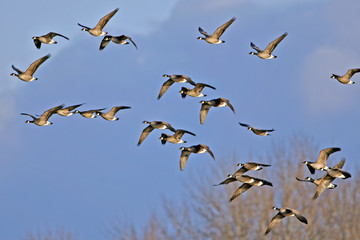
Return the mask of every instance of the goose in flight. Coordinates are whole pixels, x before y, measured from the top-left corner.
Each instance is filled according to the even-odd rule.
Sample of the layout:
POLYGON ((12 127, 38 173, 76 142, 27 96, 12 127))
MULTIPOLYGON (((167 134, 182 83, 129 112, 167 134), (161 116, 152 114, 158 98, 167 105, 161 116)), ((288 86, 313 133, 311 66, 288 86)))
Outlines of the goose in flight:
POLYGON ((224 41, 219 39, 221 36, 230 25, 234 22, 236 18, 234 16, 233 18, 218 28, 216 30, 212 35, 209 34, 200 27, 199 27, 198 31, 206 37, 198 37, 197 39, 201 40, 205 40, 207 42, 211 44, 218 44, 226 42, 224 41))

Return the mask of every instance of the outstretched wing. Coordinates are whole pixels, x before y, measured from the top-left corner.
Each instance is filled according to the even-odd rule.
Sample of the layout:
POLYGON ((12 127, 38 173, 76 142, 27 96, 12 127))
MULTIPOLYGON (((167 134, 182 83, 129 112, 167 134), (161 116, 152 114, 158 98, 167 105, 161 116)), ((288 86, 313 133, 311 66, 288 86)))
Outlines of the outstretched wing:
POLYGON ((100 45, 99 50, 102 50, 108 45, 110 41, 112 36, 106 35, 102 40, 100 45))
POLYGON ((69 40, 69 38, 65 36, 58 33, 52 32, 47 33, 49 34, 44 35, 44 37, 48 37, 52 39, 53 37, 58 36, 62 37, 68 40, 69 40))
POLYGON ((57 106, 50 109, 44 112, 39 119, 41 121, 48 121, 48 120, 51 116, 52 115, 64 107, 63 103, 62 105, 57 106))
POLYGON ((41 44, 41 42, 37 39, 33 39, 34 43, 38 50, 39 48, 40 50, 41 44))
POLYGON ((210 35, 200 27, 198 28, 200 29, 198 29, 200 33, 204 35, 206 37, 211 37, 211 35, 210 35))
POLYGON ((235 115, 235 111, 233 106, 231 105, 233 104, 230 104, 229 100, 224 98, 219 98, 226 103, 228 107, 229 105, 230 108, 233 112, 235 115))
POLYGON ((271 220, 267 229, 264 234, 265 235, 266 235, 276 227, 281 221, 285 216, 279 212, 279 213, 274 216, 271 220))
POLYGON ((204 148, 204 150, 205 148, 207 152, 211 155, 214 160, 215 160, 215 157, 213 153, 210 149, 209 146, 202 144, 199 145, 204 148))
POLYGON ((231 178, 227 178, 227 179, 218 184, 214 184, 214 186, 217 186, 230 183, 238 180, 235 179, 237 178, 232 177, 231 178))
POLYGON ((334 147, 336 148, 327 148, 320 151, 319 156, 316 162, 319 163, 325 164, 326 165, 329 155, 333 153, 341 150, 341 148, 334 147))
POLYGON ((182 172, 186 164, 190 154, 191 154, 191 152, 187 150, 182 150, 180 158, 180 169, 182 172))
POLYGON ((221 36, 230 25, 234 22, 236 18, 234 16, 233 18, 218 28, 216 30, 213 35, 213 37, 220 38, 221 36))
POLYGON ((140 145, 144 140, 151 132, 154 128, 150 125, 146 127, 142 132, 138 142, 137 145, 140 146, 140 145))
POLYGON ((252 127, 250 125, 243 123, 239 122, 240 125, 244 127, 252 127))
POLYGON ((201 107, 200 114, 200 123, 203 124, 204 124, 204 122, 207 116, 208 112, 211 107, 209 104, 207 104, 203 103, 201 107))
POLYGON ((12 69, 15 70, 18 74, 22 74, 23 73, 20 69, 16 68, 13 64, 12 67, 12 69))
POLYGON ((257 46, 253 43, 251 42, 250 44, 252 48, 258 52, 259 53, 263 51, 257 46))
POLYGON ((40 65, 48 59, 51 55, 49 54, 37 60, 31 64, 25 72, 26 73, 30 75, 33 75, 40 65))
POLYGON ((123 34, 124 37, 128 39, 128 40, 132 42, 132 43, 136 48, 137 49, 138 49, 136 44, 135 43, 132 39, 131 37, 124 35, 123 34))
POLYGON ((173 138, 180 138, 186 133, 191 134, 189 135, 197 136, 193 133, 185 130, 179 129, 178 129, 173 136, 175 137, 173 138))
POLYGON ((30 114, 25 113, 21 113, 21 115, 24 115, 32 117, 33 120, 38 119, 36 117, 30 114))
POLYGON ((355 73, 360 72, 360 69, 349 69, 344 76, 346 76, 349 80, 355 73))
POLYGON ((252 186, 252 185, 245 183, 243 184, 236 190, 232 196, 229 201, 231 202, 233 200, 244 192, 251 188, 252 186))
POLYGON ((264 52, 268 52, 270 54, 276 47, 287 35, 286 31, 285 33, 270 43, 269 44, 264 50, 264 52))
POLYGON ((92 29, 91 28, 80 24, 78 22, 78 25, 88 30, 92 29))
POLYGON ((197 83, 194 88, 194 91, 200 92, 202 91, 204 87, 208 87, 213 89, 216 90, 216 88, 207 84, 201 83, 197 83))
POLYGON ((100 20, 98 23, 94 28, 95 29, 102 30, 107 23, 116 13, 119 9, 120 8, 116 8, 116 9, 102 18, 100 20))
POLYGON ((165 81, 160 90, 160 92, 157 98, 158 99, 160 99, 162 96, 169 88, 174 82, 174 81, 170 79, 166 81, 165 81))

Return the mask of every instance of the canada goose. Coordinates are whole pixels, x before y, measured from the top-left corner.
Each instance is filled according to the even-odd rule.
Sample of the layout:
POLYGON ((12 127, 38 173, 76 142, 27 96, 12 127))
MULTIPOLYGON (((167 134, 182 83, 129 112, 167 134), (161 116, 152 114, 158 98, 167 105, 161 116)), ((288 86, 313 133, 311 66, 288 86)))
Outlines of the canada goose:
POLYGON ((107 108, 101 108, 103 109, 99 109, 91 110, 83 111, 75 110, 74 113, 78 113, 84 117, 87 118, 96 118, 96 115, 93 114, 97 114, 95 113, 99 112, 106 109, 107 108))
POLYGON ((328 166, 326 166, 329 155, 333 153, 341 150, 341 148, 334 147, 332 148, 327 148, 320 151, 318 158, 316 161, 317 162, 311 162, 305 161, 302 163, 306 164, 306 165, 311 173, 312 174, 316 173, 315 172, 315 170, 320 170, 321 168, 328 169, 328 166))
POLYGON ((232 174, 228 174, 227 177, 227 179, 220 183, 214 186, 216 186, 226 184, 236 181, 243 182, 241 183, 246 183, 259 186, 264 185, 268 185, 272 186, 272 183, 263 179, 256 178, 246 175, 232 174), (259 180, 260 182, 260 183, 258 182, 259 180))
POLYGON ((208 152, 215 161, 215 159, 214 155, 208 146, 203 144, 199 144, 197 145, 196 145, 188 147, 181 147, 180 150, 182 150, 180 158, 180 170, 182 171, 184 168, 188 159, 190 154, 193 153, 199 154, 202 153, 208 152))
POLYGON ((33 123, 39 126, 44 126, 54 124, 48 121, 48 119, 55 113, 60 109, 64 107, 64 105, 60 105, 55 107, 54 107, 46 111, 38 118, 30 114, 25 113, 21 113, 21 115, 24 115, 29 116, 33 118, 33 121, 28 120, 24 123, 33 123))
POLYGON ((160 90, 160 92, 157 99, 160 99, 162 96, 169 88, 174 82, 185 83, 189 83, 194 86, 196 86, 196 83, 192 81, 193 80, 189 77, 184 75, 171 75, 164 74, 163 77, 165 77, 170 78, 166 81, 165 81, 160 90))
POLYGON ((294 216, 300 221, 303 223, 308 224, 308 223, 307 219, 296 210, 295 209, 287 208, 282 208, 280 209, 274 206, 272 209, 279 211, 271 220, 267 229, 264 234, 267 235, 271 230, 275 228, 276 225, 281 222, 282 219, 289 216, 294 216))
POLYGON ((188 95, 194 97, 204 97, 207 96, 200 92, 202 91, 204 87, 208 87, 213 89, 216 90, 216 88, 211 86, 207 84, 201 83, 197 83, 193 89, 189 89, 189 88, 182 87, 180 92, 183 99, 184 98, 188 95))
POLYGON ((219 39, 226 29, 234 22, 236 18, 234 16, 233 18, 218 28, 216 30, 213 34, 213 35, 208 34, 208 33, 199 27, 198 31, 206 37, 198 37, 197 39, 201 40, 205 40, 207 42, 211 44, 217 44, 226 42, 219 39))
POLYGON ((137 145, 140 146, 140 145, 144 140, 151 132, 152 130, 156 128, 157 129, 168 129, 174 132, 176 132, 176 131, 169 123, 162 121, 153 121, 151 122, 147 121, 143 121, 143 123, 148 124, 149 124, 142 132, 139 140, 137 145))
POLYGON ((71 106, 61 109, 57 110, 57 112, 56 113, 62 116, 70 116, 74 114, 76 112, 70 112, 73 110, 78 107, 82 106, 84 104, 78 104, 76 105, 71 106))
MULTIPOLYGON (((316 185, 317 186, 318 186, 323 178, 324 177, 314 180, 316 179, 314 179, 310 177, 306 177, 305 179, 301 179, 296 177, 297 180, 299 181, 306 182, 310 182, 316 185)), ((337 185, 335 184, 329 183, 326 187, 326 188, 331 189, 333 189, 337 187, 337 185)))
POLYGON ((216 98, 218 99, 213 99, 209 101, 205 101, 203 100, 199 102, 202 104, 200 112, 200 123, 203 124, 207 116, 208 112, 211 107, 222 107, 229 106, 230 108, 233 112, 235 115, 235 111, 233 107, 230 103, 228 99, 222 98, 216 98))
POLYGON ((19 74, 13 73, 9 74, 12 76, 16 76, 20 79, 26 82, 30 82, 39 79, 32 76, 41 64, 47 60, 51 55, 49 54, 37 60, 31 64, 25 72, 22 71, 18 69, 13 65, 12 66, 13 70, 14 70, 19 74))
POLYGON ((125 35, 117 36, 106 35, 103 39, 100 45, 100 46, 99 50, 103 50, 108 44, 111 41, 117 44, 129 44, 129 42, 126 42, 127 39, 138 49, 136 45, 132 39, 131 37, 125 35))
POLYGON ((328 169, 326 174, 321 178, 319 183, 318 184, 316 191, 313 197, 314 200, 318 198, 325 189, 330 188, 335 188, 336 186, 335 184, 331 184, 333 183, 331 182, 335 180, 335 178, 346 178, 351 177, 350 173, 346 172, 347 171, 342 170, 342 168, 345 162, 345 161, 344 157, 341 161, 330 170, 331 169, 328 169), (335 187, 330 187, 333 186, 335 187))
POLYGON ((107 32, 103 32, 102 30, 107 23, 116 13, 119 9, 120 8, 116 8, 116 9, 102 18, 101 18, 97 24, 94 28, 90 28, 86 26, 82 25, 78 23, 79 26, 83 27, 82 30, 83 31, 88 31, 91 35, 96 36, 103 36, 107 34, 107 32))
POLYGON ((248 54, 252 55, 256 55, 260 58, 265 59, 270 59, 278 57, 271 54, 276 47, 287 35, 286 31, 285 33, 270 43, 269 44, 264 50, 262 50, 253 43, 250 44, 253 49, 257 51, 258 52, 251 52, 248 54))
POLYGON ((355 73, 360 72, 360 69, 349 69, 346 73, 345 75, 341 76, 335 74, 331 74, 333 75, 329 78, 337 79, 340 83, 347 84, 352 84, 356 83, 350 80, 350 79, 355 73))
POLYGON ((246 172, 252 170, 258 171, 262 169, 264 168, 262 167, 267 167, 272 166, 268 164, 264 164, 253 162, 248 162, 244 163, 238 163, 237 166, 242 167, 234 173, 235 177, 237 175, 242 175, 246 172))
POLYGON ((230 199, 230 202, 247 190, 251 188, 253 186, 262 186, 264 185, 273 186, 272 183, 263 179, 256 178, 245 175, 241 175, 243 176, 229 174, 227 177, 227 179, 220 183, 214 186, 222 185, 223 184, 227 184, 235 181, 239 181, 243 183, 234 193, 230 199))
POLYGON ((119 110, 128 109, 132 108, 131 107, 125 106, 116 106, 112 108, 108 113, 104 113, 100 111, 98 111, 97 110, 96 115, 100 116, 99 115, 106 120, 111 121, 116 121, 120 119, 118 118, 116 118, 115 115, 119 110))
POLYGON ((60 36, 68 40, 70 39, 60 34, 54 32, 50 32, 45 35, 40 36, 36 36, 32 37, 33 40, 35 45, 39 50, 41 46, 41 43, 48 44, 57 44, 57 42, 53 40, 53 37, 58 36, 60 36))
POLYGON ((177 129, 175 133, 171 136, 163 133, 159 139, 161 140, 161 142, 163 145, 166 144, 167 141, 175 144, 180 143, 186 143, 186 141, 182 140, 181 137, 186 133, 191 134, 189 135, 197 136, 193 133, 185 130, 179 129, 177 129))
POLYGON ((273 132, 275 129, 266 130, 264 129, 258 129, 251 126, 247 124, 243 123, 241 123, 239 122, 240 125, 244 127, 247 127, 247 129, 252 131, 254 134, 262 136, 266 136, 268 135, 270 136, 269 132, 273 132))

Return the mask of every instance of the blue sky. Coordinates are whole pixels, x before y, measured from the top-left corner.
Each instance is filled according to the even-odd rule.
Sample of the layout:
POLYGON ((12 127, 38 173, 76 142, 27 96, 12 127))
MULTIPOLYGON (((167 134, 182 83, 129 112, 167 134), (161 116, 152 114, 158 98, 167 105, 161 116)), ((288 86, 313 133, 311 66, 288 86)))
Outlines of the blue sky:
POLYGON ((275 143, 300 133, 314 138, 320 149, 335 146, 343 148, 336 158, 346 157, 348 170, 356 164, 359 153, 360 93, 360 75, 353 76, 354 85, 343 85, 330 77, 332 73, 342 75, 350 68, 360 68, 360 57, 357 50, 360 39, 360 32, 352 31, 359 18, 358 11, 360 3, 354 0, 336 1, 272 1, 271 5, 267 1, 213 0, 142 1, 65 1, 53 3, 42 1, 8 1, 1 10, 0 18, 5 24, 1 42, 0 74, 2 79, 0 89, 0 127, 2 155, 0 162, 0 211, 3 216, 0 221, 0 239, 18 239, 28 231, 58 227, 70 230, 85 239, 104 239, 104 227, 117 218, 143 224, 151 211, 159 209, 162 196, 175 200, 181 198, 187 179, 213 165, 221 166, 236 156, 245 162, 249 153, 262 157, 275 143), (216 158, 216 162, 208 155, 191 155, 184 172, 179 171, 180 144, 161 146, 159 138, 162 131, 154 130, 139 148, 135 145, 145 125, 142 120, 160 120, 168 122, 174 127, 194 132, 197 136, 184 135, 186 146, 202 143, 210 146, 216 158), (179 92, 182 84, 174 84, 159 101, 156 98, 165 79, 164 74, 185 74, 195 81, 213 85, 217 90, 205 89, 206 100, 221 97, 229 99, 236 111, 235 115, 227 108, 211 108, 204 125, 199 124, 200 98, 182 99, 179 92), (125 105, 133 108, 118 112, 119 121, 109 122, 102 119, 85 119, 78 115, 69 117, 54 116, 50 119, 55 125, 42 127, 23 123, 28 119, 19 113, 40 114, 47 109, 60 104, 70 105, 85 103, 79 110, 125 105), (131 45, 117 45, 110 43, 101 53, 98 49, 102 38, 81 31, 77 23, 93 27, 99 19, 119 6, 119 11, 103 29, 114 35, 130 35, 138 46, 138 51, 131 45), (24 71, 33 61, 49 53, 53 54, 35 73, 38 81, 27 83, 10 76, 12 63, 24 71), (210 33, 233 17, 238 18, 221 37, 226 43, 219 45, 211 45, 196 39, 200 34, 197 30, 199 26, 210 33), (261 48, 285 32, 289 33, 274 51, 277 59, 263 60, 249 54, 251 41, 261 48), (57 32, 69 37, 70 41, 60 38, 57 45, 42 45, 40 50, 36 49, 31 38, 51 31, 57 32), (261 128, 276 128, 271 137, 258 137, 238 125, 239 121, 261 128))

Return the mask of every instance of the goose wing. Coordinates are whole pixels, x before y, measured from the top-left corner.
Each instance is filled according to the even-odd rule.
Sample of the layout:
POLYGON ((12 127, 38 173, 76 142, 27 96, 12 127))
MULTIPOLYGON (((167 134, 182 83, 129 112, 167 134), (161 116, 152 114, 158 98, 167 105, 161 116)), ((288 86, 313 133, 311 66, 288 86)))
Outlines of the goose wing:
POLYGON ((349 80, 355 73, 360 72, 360 69, 349 69, 344 76, 346 76, 349 80))
POLYGON ((243 184, 236 190, 232 196, 229 201, 231 202, 233 200, 244 192, 251 188, 252 186, 252 185, 245 183, 243 184))
POLYGON ((317 163, 321 163, 326 165, 329 155, 333 153, 341 150, 341 148, 334 147, 336 148, 327 148, 320 151, 318 158, 316 162, 317 163))
POLYGON ((34 116, 30 114, 25 113, 21 113, 21 115, 24 115, 29 116, 34 120, 38 119, 34 116))
POLYGON ((265 235, 266 235, 276 227, 281 221, 285 216, 279 212, 279 213, 274 216, 271 220, 267 229, 264 234, 265 235))
POLYGON ((262 50, 252 42, 251 41, 250 46, 259 53, 263 51, 262 50))
POLYGON ((41 42, 37 39, 33 39, 35 45, 37 49, 40 49, 41 47, 41 42))
POLYGON ((179 139, 186 133, 187 133, 191 135, 196 136, 194 133, 184 130, 180 129, 178 129, 173 136, 175 136, 173 137, 179 139))
POLYGON ((228 107, 229 105, 229 107, 233 112, 235 115, 235 111, 233 106, 231 105, 233 104, 230 104, 229 100, 224 98, 219 98, 224 102, 225 102, 228 107))
POLYGON ((24 72, 22 71, 14 66, 15 65, 12 65, 12 69, 15 70, 18 74, 22 74, 24 72))
POLYGON ((51 116, 52 115, 64 107, 63 103, 62 105, 57 106, 50 109, 46 111, 40 116, 39 120, 42 121, 48 121, 48 120, 51 116))
POLYGON ((49 34, 44 35, 44 37, 49 37, 51 39, 56 36, 59 36, 64 38, 68 40, 69 40, 69 38, 65 36, 58 33, 52 32, 47 33, 49 34))
POLYGON ((183 169, 184 169, 190 154, 191 154, 191 152, 187 150, 182 150, 180 158, 180 170, 183 171, 183 169))
POLYGON ((105 16, 99 20, 98 24, 93 28, 95 29, 102 30, 104 27, 108 22, 116 13, 119 9, 120 8, 116 8, 116 9, 105 16))
POLYGON ((303 223, 308 224, 308 221, 307 220, 301 213, 294 209, 291 209, 291 210, 294 214, 297 219, 303 223))
POLYGON ((99 50, 103 50, 109 43, 112 37, 113 36, 107 35, 102 39, 99 49, 99 50))
POLYGON ((140 146, 140 145, 144 140, 152 131, 154 128, 150 125, 146 127, 142 132, 138 142, 137 145, 140 146))
POLYGON ((194 91, 199 92, 201 92, 202 91, 204 87, 208 87, 213 89, 216 90, 216 88, 207 84, 201 83, 197 83, 194 88, 194 91))
POLYGON ((132 39, 131 37, 124 35, 123 36, 131 42, 136 48, 137 49, 138 49, 137 45, 135 43, 132 39))
POLYGON ((211 155, 214 160, 215 160, 215 157, 213 153, 210 149, 209 146, 202 144, 198 144, 205 149, 206 149, 207 152, 211 155))
POLYGON ((114 107, 107 113, 110 114, 113 116, 120 110, 126 109, 130 109, 132 107, 126 106, 116 106, 114 107))
POLYGON ((40 65, 48 59, 51 55, 49 54, 37 60, 31 64, 25 72, 26 73, 30 75, 33 75, 40 65))
POLYGON ((232 19, 225 23, 223 25, 216 29, 216 30, 212 36, 217 38, 218 40, 221 36, 230 25, 234 22, 236 18, 234 16, 232 19))
POLYGON ((200 27, 198 29, 200 33, 204 35, 206 38, 211 37, 211 35, 209 34, 200 27))
POLYGON ((174 81, 170 79, 166 81, 165 81, 160 90, 160 92, 157 98, 158 99, 160 99, 162 96, 169 88, 174 82, 174 81))
POLYGON ((286 31, 285 33, 270 43, 269 44, 264 50, 264 52, 268 52, 269 54, 272 53, 272 52, 276 47, 287 35, 286 31))
POLYGON ((92 29, 91 28, 80 24, 79 22, 78 25, 88 30, 92 29))
POLYGON ((207 116, 208 112, 211 107, 209 104, 203 103, 201 107, 200 114, 200 123, 203 124, 204 124, 204 122, 207 116))

